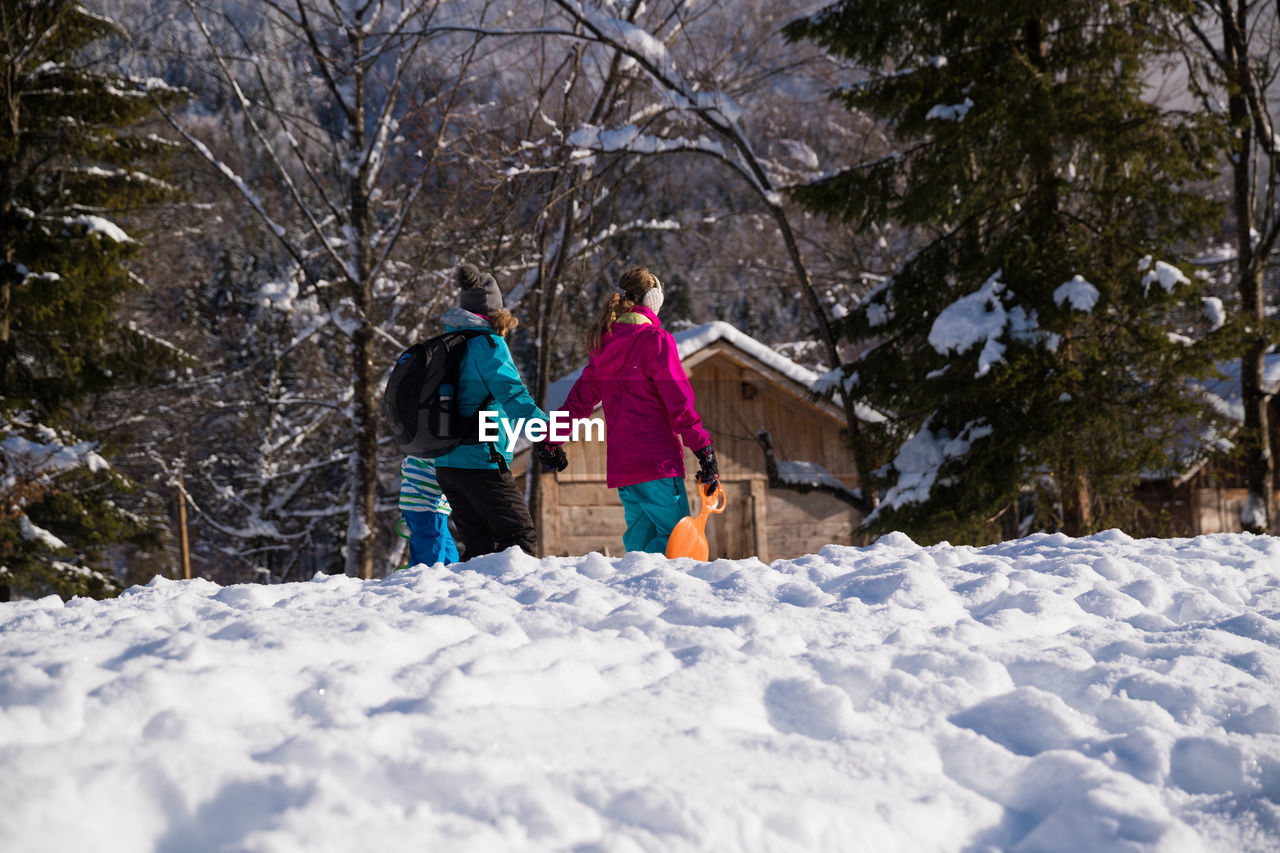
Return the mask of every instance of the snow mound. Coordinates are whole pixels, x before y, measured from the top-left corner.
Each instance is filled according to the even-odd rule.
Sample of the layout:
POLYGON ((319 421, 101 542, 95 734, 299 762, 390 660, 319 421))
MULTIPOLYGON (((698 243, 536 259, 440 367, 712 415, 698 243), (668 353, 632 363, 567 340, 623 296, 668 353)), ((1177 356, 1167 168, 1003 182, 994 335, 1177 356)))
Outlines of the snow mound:
POLYGON ((470 851, 488 850, 1275 851, 1280 833, 1280 539, 1242 535, 1140 541, 1114 531, 1083 539, 1043 535, 984 548, 918 545, 901 535, 766 565, 754 560, 696 563, 642 554, 534 559, 514 551, 477 559, 458 570, 419 566, 373 582, 334 576, 270 587, 156 580, 110 601, 44 599, 0 605, 0 794, 8 806, 0 837, 3 850, 470 851))

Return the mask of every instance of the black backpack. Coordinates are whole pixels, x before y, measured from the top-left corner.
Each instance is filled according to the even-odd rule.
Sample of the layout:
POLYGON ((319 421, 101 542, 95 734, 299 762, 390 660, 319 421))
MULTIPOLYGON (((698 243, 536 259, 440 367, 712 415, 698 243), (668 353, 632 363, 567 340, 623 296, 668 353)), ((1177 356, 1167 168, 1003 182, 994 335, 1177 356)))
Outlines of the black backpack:
MULTIPOLYGON (((389 376, 382 400, 382 412, 391 432, 405 454, 428 458, 438 457, 460 445, 478 443, 478 413, 466 419, 459 416, 456 399, 461 362, 470 339, 478 335, 488 336, 491 347, 498 346, 488 331, 468 330, 446 333, 414 345, 400 355, 389 376)), ((491 397, 479 406, 484 410, 491 397)))

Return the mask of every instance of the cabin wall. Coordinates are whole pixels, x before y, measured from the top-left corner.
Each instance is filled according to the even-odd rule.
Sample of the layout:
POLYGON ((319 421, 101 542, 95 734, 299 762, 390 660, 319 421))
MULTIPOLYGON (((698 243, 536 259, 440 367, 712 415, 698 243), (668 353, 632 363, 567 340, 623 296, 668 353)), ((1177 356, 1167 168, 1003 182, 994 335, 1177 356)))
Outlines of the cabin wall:
POLYGON ((1175 485, 1167 481, 1147 481, 1138 488, 1138 499, 1146 510, 1146 515, 1135 528, 1125 532, 1141 537, 1182 537, 1194 535, 1198 522, 1195 491, 1189 484, 1175 485))
POLYGON ((1198 488, 1193 491, 1194 507, 1195 533, 1242 532, 1243 528, 1240 522, 1248 495, 1247 488, 1198 488))
MULTIPOLYGON (((1191 535, 1226 532, 1230 533, 1243 532, 1241 520, 1248 498, 1248 490, 1242 487, 1228 488, 1213 486, 1198 486, 1190 489, 1191 505, 1195 525, 1191 529, 1191 535)), ((1273 498, 1276 506, 1280 506, 1280 492, 1275 492, 1273 498)))
MULTIPOLYGON (((778 458, 813 461, 850 485, 856 482, 856 472, 841 435, 844 423, 814 407, 806 397, 789 393, 748 366, 721 352, 702 360, 695 366, 691 379, 700 413, 715 442, 722 476, 730 479, 765 477, 763 454, 755 437, 762 427, 770 430, 778 458)), ((686 461, 693 460, 692 454, 686 451, 686 461)))

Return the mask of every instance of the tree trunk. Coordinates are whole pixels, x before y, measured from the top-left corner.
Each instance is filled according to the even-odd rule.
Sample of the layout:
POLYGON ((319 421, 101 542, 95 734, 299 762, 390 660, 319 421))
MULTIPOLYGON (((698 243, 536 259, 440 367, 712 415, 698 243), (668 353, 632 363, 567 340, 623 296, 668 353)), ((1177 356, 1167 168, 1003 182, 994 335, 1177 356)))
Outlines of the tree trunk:
MULTIPOLYGON (((532 394, 538 405, 546 409, 546 392, 549 382, 549 365, 550 347, 546 344, 549 331, 548 321, 545 264, 540 262, 535 307, 535 373, 532 394)), ((539 552, 542 556, 545 539, 542 520, 543 514, 542 502, 543 498, 542 481, 544 474, 538 461, 535 447, 530 447, 526 470, 526 498, 535 527, 539 552)))
MULTIPOLYGON (((3 259, 3 267, 0 271, 0 397, 8 396, 7 384, 9 377, 11 326, 12 277, 16 275, 13 262, 14 252, 9 232, 9 226, 12 208, 12 176, 10 163, 6 162, 0 168, 0 255, 3 259)), ((18 133, 17 97, 9 97, 10 135, 16 140, 18 133)), ((8 584, 0 583, 0 602, 10 601, 11 593, 8 584)))
MULTIPOLYGON (((1242 310, 1248 319, 1250 333, 1241 356, 1241 394, 1245 421, 1238 441, 1244 449, 1248 498, 1241 520, 1243 530, 1256 533, 1269 533, 1273 516, 1273 488, 1274 464, 1271 452, 1267 394, 1264 384, 1264 360, 1268 345, 1264 328, 1265 322, 1261 264, 1254 247, 1255 215, 1253 177, 1253 132, 1251 115, 1244 87, 1249 73, 1247 55, 1230 35, 1232 27, 1224 25, 1223 55, 1229 86, 1228 111, 1236 137, 1235 149, 1232 153, 1233 201, 1237 246, 1237 273, 1242 310)), ((1242 8, 1240 18, 1232 23, 1241 32, 1246 32, 1242 8)))
MULTIPOLYGON (((0 167, 0 256, 3 260, 3 268, 0 272, 0 395, 7 394, 8 371, 10 358, 12 286, 15 275, 13 239, 10 232, 13 209, 13 162, 7 159, 0 167)), ((8 100, 8 134, 11 140, 17 140, 20 131, 19 113, 20 105, 18 99, 12 92, 12 83, 5 81, 9 84, 8 100)))
POLYGON ((378 429, 376 394, 375 339, 373 328, 372 223, 368 186, 369 164, 365 155, 365 75, 362 62, 362 41, 357 37, 352 37, 354 84, 345 137, 346 155, 360 166, 349 177, 349 204, 353 234, 351 279, 349 283, 359 323, 353 335, 353 427, 355 442, 352 463, 353 482, 348 529, 346 574, 366 579, 372 578, 377 489, 378 429))
MULTIPOLYGON (((1269 533, 1274 515, 1274 463, 1270 446, 1268 396, 1264 381, 1264 358, 1269 345, 1265 337, 1260 335, 1249 340, 1241 360, 1241 387, 1244 421, 1241 439, 1245 454, 1248 498, 1241 521, 1243 530, 1255 533, 1269 533)), ((1250 315, 1252 329, 1260 330, 1263 322, 1261 268, 1256 266, 1241 278, 1241 297, 1250 315)))
MULTIPOLYGON (((729 145, 741 155, 743 167, 753 177, 753 188, 760 196, 780 229, 799 284, 833 369, 842 363, 835 334, 802 260, 800 251, 784 207, 774 199, 777 191, 768 171, 736 128, 710 116, 708 111, 698 110, 695 116, 729 141, 729 145)), ((597 37, 625 53, 647 71, 656 85, 669 91, 678 91, 671 80, 647 57, 613 38, 585 15, 579 5, 565 0, 556 0, 557 4, 597 37)), ((867 473, 875 468, 862 436, 862 425, 856 413, 855 402, 842 392, 840 398, 847 426, 849 447, 861 486, 867 473)), ((865 516, 875 508, 875 495, 868 489, 862 489, 865 497, 857 507, 865 516)), ((638 3, 633 5, 629 20, 633 20, 640 7, 638 3)))
MULTIPOLYGON (((835 333, 819 300, 800 253, 799 247, 784 209, 775 205, 770 207, 785 243, 792 265, 817 327, 831 365, 838 367, 842 362, 835 333)), ((877 503, 876 496, 866 482, 866 472, 873 470, 875 466, 862 435, 861 422, 856 412, 855 401, 843 390, 838 394, 846 424, 848 448, 853 458, 862 499, 853 505, 865 516, 871 514, 877 503)))
MULTIPOLYGON (((537 321, 537 347, 534 397, 540 406, 547 408, 546 394, 550 381, 550 364, 551 348, 548 344, 551 332, 551 318, 556 306, 557 285, 563 278, 571 236, 574 230, 574 193, 569 193, 563 203, 556 241, 556 250, 547 264, 544 251, 539 270, 536 307, 537 321)), ((543 500, 542 477, 556 477, 554 472, 544 471, 537 458, 536 451, 532 448, 529 455, 528 474, 530 485, 528 498, 537 533, 540 552, 544 550, 546 541, 543 529, 543 500)))
POLYGON ((1091 504, 1091 492, 1087 475, 1072 466, 1065 474, 1060 483, 1062 507, 1062 532, 1069 536, 1076 537, 1086 535, 1091 532, 1092 519, 1091 504))

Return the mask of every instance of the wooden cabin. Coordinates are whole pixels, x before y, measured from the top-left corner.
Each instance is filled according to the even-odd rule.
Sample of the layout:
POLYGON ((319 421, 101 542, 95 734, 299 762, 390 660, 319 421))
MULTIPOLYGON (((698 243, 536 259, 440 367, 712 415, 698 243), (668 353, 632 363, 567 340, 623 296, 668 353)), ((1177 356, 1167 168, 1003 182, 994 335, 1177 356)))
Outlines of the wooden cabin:
MULTIPOLYGON (((860 515, 847 504, 829 495, 769 488, 763 452, 755 437, 762 428, 770 431, 778 459, 814 462, 846 487, 856 486, 856 474, 842 436, 845 425, 841 410, 829 402, 814 402, 806 390, 818 376, 724 322, 714 322, 674 333, 680 357, 694 389, 697 410, 714 442, 727 505, 723 514, 710 516, 708 535, 711 559, 756 557, 765 562, 813 553, 828 544, 852 544, 860 515)), ((564 445, 570 465, 558 474, 545 473, 534 461, 541 478, 535 512, 541 556, 601 553, 612 557, 624 553, 622 535, 626 524, 617 491, 606 486, 605 442, 578 440, 564 445)), ((560 409, 581 369, 549 386, 546 409, 560 409)), ((685 449, 686 484, 693 510, 699 509, 694 476, 699 467, 691 452, 685 449)), ((531 452, 527 446, 516 453, 511 471, 523 483, 531 452)), ((599 407, 594 416, 604 418, 599 407)))
MULTIPOLYGON (((1174 474, 1147 478, 1139 487, 1140 498, 1156 518, 1150 528, 1139 532, 1144 535, 1189 536, 1212 533, 1243 531, 1241 520, 1247 499, 1246 473, 1240 457, 1231 453, 1229 436, 1219 440, 1220 449, 1206 449, 1195 465, 1174 474)), ((1206 383, 1205 390, 1217 408, 1239 423, 1243 422, 1239 372, 1239 361, 1220 366, 1226 378, 1206 383)), ((1280 388, 1280 353, 1265 356, 1264 383, 1270 398, 1268 405, 1272 457, 1280 460, 1280 401, 1276 396, 1280 388)), ((1280 482, 1272 482, 1276 505, 1280 507, 1280 482)))

